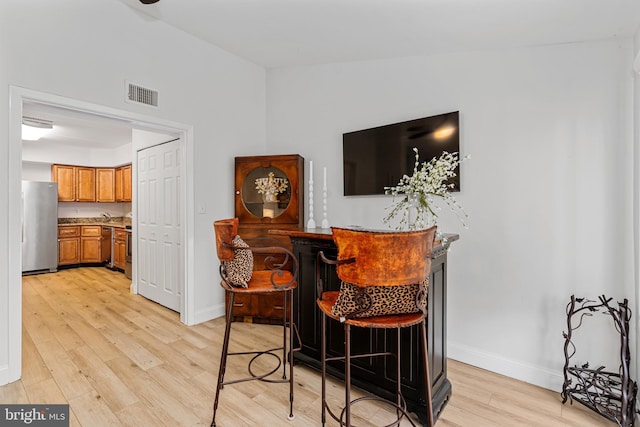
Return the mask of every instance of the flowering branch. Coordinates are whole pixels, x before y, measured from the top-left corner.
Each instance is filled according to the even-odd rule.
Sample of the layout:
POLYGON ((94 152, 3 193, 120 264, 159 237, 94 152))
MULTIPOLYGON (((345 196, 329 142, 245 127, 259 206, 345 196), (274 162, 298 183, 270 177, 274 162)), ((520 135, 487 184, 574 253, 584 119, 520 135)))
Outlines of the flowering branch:
POLYGON ((394 195, 394 204, 388 207, 389 212, 382 222, 390 225, 391 221, 399 216, 399 223, 396 229, 411 228, 425 228, 430 217, 436 223, 440 208, 435 202, 436 198, 442 199, 456 215, 465 228, 468 216, 462 206, 458 204, 451 192, 455 185, 446 183, 456 176, 455 170, 462 160, 468 159, 468 155, 460 161, 458 153, 449 153, 445 151, 439 158, 435 157, 428 162, 420 164, 418 149, 413 147, 415 154, 415 163, 412 176, 404 175, 395 187, 385 187, 385 193, 394 195), (411 208, 416 208, 416 224, 409 224, 409 213, 411 208), (402 195, 401 200, 395 200, 398 195, 402 195))
POLYGON ((276 178, 273 172, 268 173, 268 178, 258 178, 255 180, 256 188, 259 194, 272 194, 277 195, 277 194, 285 192, 288 186, 288 180, 284 178, 276 178))

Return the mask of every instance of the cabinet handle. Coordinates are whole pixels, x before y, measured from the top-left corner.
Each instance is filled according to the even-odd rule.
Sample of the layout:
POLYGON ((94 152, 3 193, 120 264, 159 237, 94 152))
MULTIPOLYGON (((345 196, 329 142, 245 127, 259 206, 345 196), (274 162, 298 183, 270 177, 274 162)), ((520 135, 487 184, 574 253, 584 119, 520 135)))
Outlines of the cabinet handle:
POLYGON ((234 307, 243 307, 244 305, 244 303, 234 303, 234 307))
POLYGON ((276 310, 282 310, 285 308, 282 306, 274 306, 272 307, 276 310))

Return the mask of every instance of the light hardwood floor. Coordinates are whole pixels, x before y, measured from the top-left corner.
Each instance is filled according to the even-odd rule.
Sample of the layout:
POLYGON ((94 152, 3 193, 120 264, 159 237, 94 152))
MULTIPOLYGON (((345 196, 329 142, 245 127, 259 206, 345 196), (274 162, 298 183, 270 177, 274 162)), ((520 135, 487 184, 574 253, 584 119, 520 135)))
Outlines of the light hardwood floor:
MULTIPOLYGON (((23 379, 0 388, 0 403, 70 403, 70 426, 209 426, 224 323, 221 318, 191 327, 180 324, 178 314, 129 292, 129 283, 122 274, 102 268, 80 268, 23 278, 23 379)), ((559 394, 454 361, 449 359, 449 376, 453 386, 453 396, 435 425, 444 426, 607 426, 614 425, 577 404, 562 406, 559 394)), ((228 386, 223 390, 217 422, 219 426, 319 426, 320 397, 320 379, 317 371, 296 365, 295 421, 287 422, 288 406, 287 385, 252 382, 228 386)), ((250 348, 256 342, 279 341, 279 328, 272 326, 233 323, 232 344, 236 348, 250 348)), ((368 403, 359 407, 357 419, 360 425, 382 425, 392 417, 391 411, 383 405, 368 403)), ((342 385, 333 381, 328 388, 331 402, 339 404, 343 396, 342 385)), ((230 361, 228 375, 239 373, 238 364, 230 361)), ((217 279, 211 279, 211 286, 217 286, 217 279)))

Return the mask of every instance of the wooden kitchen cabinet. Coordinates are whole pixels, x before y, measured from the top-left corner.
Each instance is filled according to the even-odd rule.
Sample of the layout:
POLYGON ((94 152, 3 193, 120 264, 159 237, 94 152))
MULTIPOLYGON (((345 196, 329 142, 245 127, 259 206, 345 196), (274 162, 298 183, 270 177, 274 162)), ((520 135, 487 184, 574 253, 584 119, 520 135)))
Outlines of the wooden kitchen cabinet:
POLYGON ((99 168, 79 166, 53 164, 52 169, 52 181, 58 183, 58 202, 100 202, 107 203, 132 201, 132 164, 125 165, 117 168, 104 167, 99 168))
POLYGON ((119 229, 114 229, 114 266, 119 269, 124 270, 126 261, 126 247, 127 231, 119 229))
POLYGON ((92 225, 86 226, 81 226, 80 249, 80 263, 98 263, 102 262, 102 227, 98 225, 92 225))
POLYGON ((115 174, 116 170, 115 168, 95 168, 96 178, 96 202, 109 202, 111 203, 116 202, 116 178, 115 174))
POLYGON ((58 183, 58 201, 63 202, 96 202, 96 181, 95 168, 89 167, 53 164, 52 167, 52 181, 58 183))
POLYGON ((123 167, 123 202, 132 202, 132 165, 128 165, 123 167))
POLYGON ((119 167, 115 169, 115 193, 116 201, 120 202, 123 201, 124 194, 123 189, 123 167, 119 167))
POLYGON ((76 167, 76 201, 81 202, 96 202, 96 177, 95 168, 89 167, 76 167))
POLYGON ((58 201, 65 202, 71 202, 76 201, 76 168, 73 166, 53 164, 52 167, 52 181, 58 183, 58 201))
POLYGON ((124 271, 126 260, 126 248, 127 230, 99 225, 60 225, 58 228, 58 265, 102 264, 109 261, 112 255, 111 250, 112 231, 113 229, 114 251, 114 266, 124 271))
POLYGON ((58 229, 58 265, 78 264, 80 261, 80 226, 60 226, 58 229))
POLYGON ((115 194, 117 202, 132 202, 132 165, 130 164, 119 167, 115 169, 115 194))
MULTIPOLYGON (((297 154, 285 155, 235 157, 235 215, 239 220, 238 234, 244 239, 260 237, 275 237, 267 233, 271 229, 299 228, 304 226, 304 159, 297 154), (267 188, 271 176, 271 181, 280 191, 273 192, 265 191, 261 193, 257 189, 257 180, 267 188)), ((282 297, 278 295, 236 295, 233 316, 233 321, 250 321, 258 323, 278 323, 282 321, 284 310, 282 297)), ((264 258, 255 256, 254 269, 265 269, 262 265, 264 258)), ((288 237, 279 238, 281 246, 291 249, 291 244, 288 237)))

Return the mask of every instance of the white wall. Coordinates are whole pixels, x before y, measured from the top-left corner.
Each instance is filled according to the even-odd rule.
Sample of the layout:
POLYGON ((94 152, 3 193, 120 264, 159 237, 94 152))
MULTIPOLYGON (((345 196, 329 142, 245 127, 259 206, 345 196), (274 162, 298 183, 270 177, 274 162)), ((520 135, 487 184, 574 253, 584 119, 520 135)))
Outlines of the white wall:
MULTIPOLYGON (((566 328, 565 307, 572 294, 595 299, 603 293, 617 300, 635 299, 632 209, 632 45, 631 40, 444 55, 384 61, 358 62, 267 71, 267 145, 270 152, 298 152, 307 160, 314 160, 315 183, 320 182, 323 165, 329 169, 328 214, 331 225, 357 224, 380 228, 389 197, 342 197, 342 133, 457 110, 461 113, 461 152, 473 157, 461 166, 462 192, 457 197, 470 216, 468 231, 444 210, 439 221, 444 231, 461 234, 449 255, 448 321, 449 357, 557 390, 561 388, 563 360, 563 332, 566 328)), ((616 370, 618 343, 607 322, 594 324, 591 335, 580 341, 580 354, 593 364, 602 363, 616 370)), ((322 214, 321 191, 315 192, 315 218, 322 214)))
POLYGON ((22 161, 22 179, 30 181, 51 181, 51 163, 42 163, 38 162, 22 161))
POLYGON ((193 266, 191 278, 196 285, 194 298, 196 322, 223 312, 223 294, 216 281, 217 271, 211 223, 215 219, 233 215, 233 156, 265 152, 265 70, 142 15, 119 1, 88 2, 83 0, 67 0, 63 2, 7 0, 0 2, 0 100, 0 130, 0 175, 0 205, 10 207, 0 211, 0 313, 8 313, 9 321, 0 321, 0 384, 17 379, 20 369, 20 356, 16 344, 20 339, 20 326, 11 322, 20 318, 20 268, 10 255, 19 251, 19 237, 8 225, 8 214, 19 199, 19 185, 8 186, 10 171, 20 170, 20 165, 9 165, 17 130, 9 128, 9 89, 11 85, 187 125, 193 128, 193 161, 186 173, 192 175, 195 186, 191 204, 206 205, 206 214, 193 215, 193 206, 187 206, 190 242, 195 251, 189 255, 193 266), (160 91, 158 109, 124 102, 125 79, 160 91))
POLYGON ((40 144, 28 141, 22 141, 22 160, 28 162, 34 162, 47 163, 50 165, 54 163, 86 166, 93 167, 115 167, 132 162, 132 144, 128 143, 116 148, 111 149, 105 148, 83 148, 63 145, 59 144, 49 145, 40 143, 40 144))

